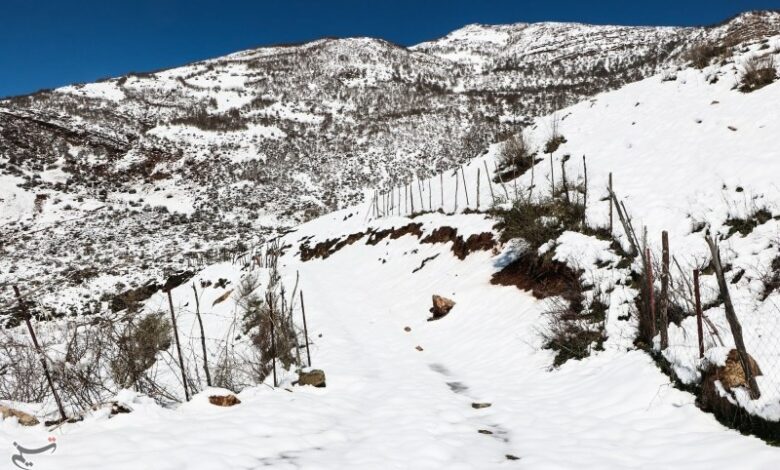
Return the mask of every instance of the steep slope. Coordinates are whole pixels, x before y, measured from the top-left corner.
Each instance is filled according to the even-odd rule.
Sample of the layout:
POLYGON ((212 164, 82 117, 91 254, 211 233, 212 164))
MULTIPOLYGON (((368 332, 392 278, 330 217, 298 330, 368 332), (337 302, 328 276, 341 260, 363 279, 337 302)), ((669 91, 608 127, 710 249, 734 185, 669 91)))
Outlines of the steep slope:
MULTIPOLYGON (((729 429, 696 407, 694 395, 675 389, 646 353, 636 350, 637 317, 631 264, 621 264, 621 250, 604 238, 604 232, 566 231, 539 249, 576 270, 590 300, 598 293, 605 299, 602 349, 590 348, 591 356, 553 369, 554 353, 543 346, 553 298, 542 300, 512 286, 493 285, 489 280, 525 253, 522 239, 498 243, 497 220, 484 212, 518 192, 539 202, 561 181, 564 167, 572 198, 579 198, 586 179, 579 156, 586 155, 588 203, 585 218, 594 228, 607 226, 609 206, 604 199, 609 174, 636 227, 647 226, 649 247, 657 258, 660 230, 669 230, 672 253, 686 272, 707 262, 702 229, 720 237, 732 293, 745 333, 747 346, 762 368, 762 399, 750 400, 742 386, 732 392, 734 401, 754 414, 777 422, 780 397, 780 352, 777 348, 777 269, 780 198, 773 176, 780 171, 776 142, 779 125, 774 105, 780 98, 780 81, 746 94, 738 89, 749 61, 758 56, 780 60, 780 35, 743 47, 702 69, 678 67, 532 121, 525 136, 542 161, 517 179, 492 183, 502 145, 498 144, 460 169, 412 185, 393 189, 381 204, 360 204, 311 220, 279 239, 284 252, 278 262, 286 285, 304 290, 313 364, 327 373, 327 388, 294 387, 292 371, 279 371, 280 387, 250 386, 238 394, 243 403, 227 410, 208 405, 208 396, 225 390, 206 390, 200 373, 202 357, 190 283, 172 289, 172 296, 184 342, 187 373, 202 391, 193 401, 170 410, 126 390, 117 398, 134 411, 110 418, 106 409, 89 413, 84 421, 57 428, 58 453, 35 461, 80 469, 110 463, 112 468, 284 467, 349 468, 498 468, 527 466, 533 468, 775 468, 780 450, 729 429), (451 297, 457 304, 444 319, 426 322, 432 293, 451 297), (541 153, 553 128, 567 139, 550 155, 541 153), (460 242, 487 232, 493 240, 464 249, 460 242), (759 208, 771 215, 733 230, 735 220, 753 221, 759 208)), ((236 286, 251 276, 260 276, 260 291, 268 285, 268 274, 250 255, 267 255, 268 245, 252 247, 245 259, 207 267, 192 278, 201 297, 210 364, 217 364, 229 345, 239 350, 251 344, 241 328, 246 308, 236 286)), ((713 274, 701 275, 705 314, 719 331, 723 345, 707 332, 705 361, 698 358, 694 317, 686 313, 670 326, 670 347, 662 354, 685 383, 696 384, 708 363, 719 363, 733 342, 715 287, 713 274)), ((21 428, 11 419, 0 422, 0 446, 19 441, 32 447, 47 440, 45 427, 21 428)), ((181 399, 181 386, 171 347, 160 355, 152 371, 169 393, 181 399)), ((143 303, 143 313, 167 309, 168 297, 159 292, 143 303)), ((52 415, 52 403, 25 405, 27 410, 52 415)), ((41 325, 56 339, 59 321, 41 325)), ((628 245, 617 220, 612 235, 628 245)), ((300 324, 300 305, 291 304, 300 324)), ((54 357, 60 342, 51 341, 54 357)))
POLYGON ((118 281, 91 292, 76 310, 96 311, 102 297, 179 271, 230 257, 278 229, 363 199, 366 188, 386 187, 434 174, 475 157, 487 144, 527 124, 532 117, 651 74, 684 59, 684 51, 699 42, 753 41, 777 29, 777 14, 744 15, 716 28, 635 28, 565 24, 470 26, 443 39, 406 49, 380 40, 364 38, 316 41, 308 44, 251 50, 166 71, 136 74, 0 101, 0 216, 3 256, 0 266, 0 284, 20 283, 36 287, 72 286, 101 275, 115 276, 118 281))

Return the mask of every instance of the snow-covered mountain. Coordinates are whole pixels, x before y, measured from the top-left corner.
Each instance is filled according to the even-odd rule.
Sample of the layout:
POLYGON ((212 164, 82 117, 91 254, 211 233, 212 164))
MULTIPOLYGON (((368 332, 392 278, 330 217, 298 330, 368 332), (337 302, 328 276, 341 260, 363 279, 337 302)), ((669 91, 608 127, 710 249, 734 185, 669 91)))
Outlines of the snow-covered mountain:
MULTIPOLYGON (((738 434, 698 408, 695 394, 675 387, 650 356, 636 347, 639 258, 626 258, 627 238, 617 219, 610 233, 607 187, 610 177, 636 228, 646 227, 653 258, 660 259, 660 232, 667 229, 675 265, 671 285, 678 285, 684 273, 707 264, 704 230, 719 237, 733 300, 744 328, 746 346, 761 367, 761 399, 751 400, 740 386, 723 396, 776 426, 780 413, 780 352, 777 331, 780 190, 777 186, 780 82, 775 81, 748 93, 740 90, 748 66, 755 58, 780 60, 780 35, 744 43, 708 66, 675 68, 532 120, 523 132, 529 146, 543 160, 514 180, 493 179, 504 144, 498 143, 460 169, 414 183, 410 204, 408 186, 397 187, 371 202, 350 206, 303 223, 281 238, 278 266, 283 283, 305 292, 312 365, 327 372, 327 388, 296 387, 294 370, 279 367, 278 388, 267 375, 263 386, 208 388, 204 385, 202 343, 195 309, 203 315, 206 356, 215 373, 232 353, 242 358, 251 343, 245 331, 247 284, 260 293, 272 282, 266 260, 269 244, 234 262, 215 263, 197 271, 191 281, 170 292, 183 344, 186 372, 197 395, 188 403, 166 408, 140 393, 126 390, 111 398, 131 413, 113 416, 105 407, 87 413, 84 421, 56 427, 57 454, 36 456, 35 464, 85 469, 110 462, 112 468, 208 468, 268 466, 276 468, 504 468, 522 465, 532 468, 775 468, 780 451, 753 437, 738 434), (557 191, 559 199, 587 196, 586 227, 575 224, 539 247, 537 254, 574 272, 582 295, 577 328, 592 328, 587 357, 552 368, 557 354, 546 341, 558 296, 532 295, 533 282, 518 275, 509 282, 494 282, 529 252, 522 239, 504 240, 491 206, 505 207, 515 190, 540 204, 563 179, 564 169, 569 191, 557 191), (450 297, 456 305, 445 318, 427 322, 432 293, 450 297), (209 396, 239 391, 240 405, 221 409, 209 403, 209 396), (566 139, 551 155, 541 153, 553 128, 566 139), (580 156, 586 155, 587 180, 580 156)), ((661 353, 657 335, 647 348, 667 363, 685 389, 699 387, 707 370, 722 364, 733 341, 713 273, 703 270, 701 294, 707 325, 704 331, 705 357, 699 359, 695 317, 675 292, 675 317, 669 325, 669 347, 661 353)), ((179 371, 168 345, 149 372, 172 398, 183 399, 179 371)), ((48 431, 43 425, 23 429, 11 418, 0 423, 0 444, 45 442, 48 431)), ((48 340, 52 362, 60 365, 62 338, 76 319, 37 323, 48 340)), ((139 312, 150 314, 168 309, 168 296, 158 291, 143 301, 139 312)), ((39 417, 55 415, 50 399, 42 404, 16 404, 39 417)), ((78 372, 106 359, 84 354, 70 359, 78 372)), ((302 309, 294 294, 290 303, 296 325, 302 326, 302 309)), ((113 278, 102 276, 83 283, 93 289, 113 278)), ((60 288, 58 299, 81 294, 60 288)), ((24 339, 24 329, 9 332, 24 339)))
MULTIPOLYGON (((73 286, 104 273, 131 279, 134 285, 206 262, 228 258, 274 230, 362 200, 366 191, 423 178, 471 159, 492 143, 528 124, 532 118, 686 62, 697 48, 729 49, 778 31, 780 15, 773 13, 746 14, 712 28, 653 28, 551 23, 494 26, 470 25, 438 40, 406 48, 371 38, 325 39, 300 45, 259 48, 160 72, 134 74, 0 101, 0 228, 3 238, 0 283, 73 286)), ((126 289, 126 280, 117 285, 105 285, 89 296, 93 304, 107 290, 126 289)))
MULTIPOLYGON (((780 418, 780 316, 780 191, 775 180, 779 171, 780 33, 777 14, 746 14, 713 28, 625 28, 560 24, 466 27, 441 40, 405 49, 370 39, 327 40, 299 46, 248 51, 178 69, 73 87, 2 103, 3 161, 0 195, 5 238, 0 253, 0 283, 19 284, 36 313, 56 315, 81 309, 97 314, 34 322, 69 411, 79 410, 85 420, 56 426, 57 454, 35 455, 35 467, 188 468, 510 468, 776 468, 780 450, 727 427, 776 437, 780 418), (610 183, 657 266, 662 256, 661 231, 668 231, 672 263, 668 348, 661 349, 661 337, 641 338, 642 257, 629 255, 631 242, 616 214, 610 231, 610 183), (312 356, 296 362, 325 370, 326 388, 296 386, 296 368, 279 359, 273 377, 258 355, 264 330, 252 320, 270 293, 281 297, 293 329, 303 331, 312 356), (141 318, 165 318, 174 309, 183 351, 177 356, 169 338, 152 351, 142 380, 119 382, 113 337, 136 327, 141 318), (703 234, 719 238, 726 279, 750 355, 760 365, 760 398, 751 398, 744 383, 725 386, 726 378, 711 375, 725 366, 735 342, 703 234), (508 145, 500 130, 516 130, 521 119, 530 164, 521 171, 497 171, 508 145), (294 222, 300 200, 319 208, 328 187, 334 188, 327 212, 281 232, 275 243, 257 243, 271 228, 294 222), (534 69, 497 70, 509 55, 537 65, 555 61, 573 73, 537 72, 539 90, 521 89, 534 69), (615 79, 593 96, 574 85, 608 57, 615 79), (542 234, 535 242, 513 233, 506 214, 524 205, 540 212, 526 223, 542 234), (704 357, 700 357, 689 274, 700 267, 704 357), (527 107, 512 108, 486 88, 505 72, 527 107), (468 149, 452 137, 482 119, 488 130, 468 149), (448 316, 429 322, 432 294, 448 297, 456 303, 448 316), (647 42, 677 42, 664 59, 638 60, 656 52, 647 42), (241 402, 230 408, 212 406, 209 396, 236 393, 241 402), (545 91, 570 85, 565 104, 549 102, 545 91), (417 150, 447 145, 449 160, 417 150), (415 63, 392 79, 396 60, 415 63), (211 369, 213 383, 231 390, 207 387, 203 371, 211 369), (721 406, 720 422, 702 410, 721 406), (294 146, 319 141, 307 155, 294 146), (257 106, 254 90, 270 90, 257 106), (185 382, 195 398, 183 404, 185 382), (582 208, 572 219, 561 207, 582 208), (191 271, 169 278, 175 267, 191 271), (583 58, 574 51, 593 46, 583 58)), ((1 330, 0 391, 5 403, 44 419, 57 414, 23 325, 1 330), (22 379, 24 400, 8 391, 22 379)), ((50 432, 44 425, 23 428, 12 418, 0 420, 0 448, 46 442, 50 432)), ((295 343, 284 354, 304 356, 304 347, 295 343)))

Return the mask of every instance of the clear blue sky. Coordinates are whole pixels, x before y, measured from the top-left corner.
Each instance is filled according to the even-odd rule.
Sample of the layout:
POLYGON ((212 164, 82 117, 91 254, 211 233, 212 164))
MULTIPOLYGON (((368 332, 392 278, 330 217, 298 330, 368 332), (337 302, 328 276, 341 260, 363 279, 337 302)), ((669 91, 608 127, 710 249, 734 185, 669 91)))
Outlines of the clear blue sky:
POLYGON ((170 67, 243 49, 276 43, 299 42, 323 37, 374 36, 407 45, 438 37, 467 23, 501 23, 547 21, 573 21, 602 24, 659 25, 699 25, 717 22, 742 11, 758 9, 780 9, 780 0, 602 0, 549 0, 545 1, 507 0, 398 0, 394 1, 322 0, 216 0, 2 0, 0 7, 0 96, 16 95, 76 82, 85 82, 135 71, 145 71, 170 67))

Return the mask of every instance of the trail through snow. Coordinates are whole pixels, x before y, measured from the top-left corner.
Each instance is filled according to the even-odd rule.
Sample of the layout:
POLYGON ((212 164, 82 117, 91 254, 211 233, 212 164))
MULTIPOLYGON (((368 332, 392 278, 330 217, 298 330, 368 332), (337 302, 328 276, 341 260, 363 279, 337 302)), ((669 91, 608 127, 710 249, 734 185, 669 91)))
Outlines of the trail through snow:
MULTIPOLYGON (((536 331, 541 321, 539 301, 512 287, 490 286, 489 280, 498 259, 488 252, 473 253, 460 262, 448 250, 411 275, 422 259, 443 250, 442 245, 419 244, 415 237, 406 236, 374 246, 357 243, 326 259, 302 263, 290 253, 283 259, 285 272, 300 271, 306 298, 314 366, 326 370, 329 385, 323 389, 287 386, 291 391, 256 386, 239 394, 242 404, 229 408, 215 407, 207 403, 208 390, 177 409, 166 409, 137 398, 132 413, 109 419, 99 413, 54 432, 60 446, 55 454, 38 457, 35 468, 190 469, 247 468, 347 468, 484 469, 488 468, 581 469, 628 468, 776 468, 780 450, 725 428, 694 406, 692 396, 674 389, 644 353, 610 350, 550 372, 551 353, 538 348, 536 331), (427 322, 431 293, 445 295, 458 302, 451 313, 439 321, 427 322), (473 409, 474 402, 491 403, 489 408, 473 409)), ((43 428, 25 429, 8 420, 0 423, 0 446, 10 450, 12 440, 31 445, 47 438, 43 428)))

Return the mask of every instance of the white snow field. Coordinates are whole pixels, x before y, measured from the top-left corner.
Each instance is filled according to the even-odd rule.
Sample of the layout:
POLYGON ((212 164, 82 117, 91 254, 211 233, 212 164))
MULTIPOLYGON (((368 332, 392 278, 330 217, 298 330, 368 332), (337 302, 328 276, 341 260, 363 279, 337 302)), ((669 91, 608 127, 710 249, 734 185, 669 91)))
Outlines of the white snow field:
MULTIPOLYGON (((615 262, 606 242, 568 231, 546 249, 556 249, 556 258, 584 268, 583 279, 611 289, 604 350, 552 370, 553 352, 541 348, 544 302, 516 288, 490 285, 490 277, 514 257, 516 245, 508 243, 501 250, 472 252, 463 261, 454 256, 450 244, 423 244, 413 234, 368 245, 365 237, 323 259, 300 261, 299 247, 308 236, 310 244, 363 231, 420 223, 424 235, 443 225, 456 228, 461 236, 493 231, 495 221, 482 214, 464 214, 465 193, 460 193, 457 213, 373 218, 368 204, 339 211, 302 225, 281 240, 290 246, 279 263, 287 286, 292 286, 298 271, 305 297, 313 366, 327 373, 327 388, 293 387, 294 373, 283 373, 281 387, 255 386, 237 393, 242 403, 226 409, 208 404, 209 389, 180 406, 165 408, 125 390, 117 397, 134 411, 110 418, 103 410, 49 432, 43 425, 24 429, 13 418, 0 422, 0 449, 12 450, 14 441, 32 448, 54 435, 59 446, 54 454, 35 456, 35 469, 184 469, 295 468, 318 469, 473 469, 506 468, 561 469, 776 469, 780 460, 780 449, 727 428, 695 406, 693 395, 675 389, 646 354, 632 349, 637 320, 620 321, 635 293, 622 282, 628 273, 610 265, 615 262), (449 297, 457 303, 445 319, 427 322, 432 293, 449 297), (490 403, 491 407, 475 409, 472 403, 490 403)), ((556 173, 563 155, 571 155, 567 178, 581 179, 581 155, 587 155, 590 223, 605 225, 608 206, 603 200, 609 171, 614 173, 616 193, 624 198, 637 227, 647 226, 651 246, 658 248, 661 229, 669 230, 672 252, 687 269, 707 258, 701 232, 692 232, 697 222, 708 223, 712 233, 727 234, 726 217, 749 214, 755 206, 777 211, 780 120, 780 83, 746 94, 734 89, 740 66, 749 55, 767 51, 749 50, 730 65, 672 71, 597 97, 557 113, 560 133, 568 139, 554 155, 556 173)), ((752 404, 739 390, 736 397, 753 412, 777 420, 780 368, 768 346, 776 341, 777 291, 763 300, 758 268, 778 255, 779 222, 771 219, 747 235, 734 234, 722 243, 724 261, 746 272, 730 286, 746 336, 747 346, 766 373, 758 381, 766 390, 761 400, 752 404)), ((201 302, 209 338, 229 338, 239 314, 234 300, 211 305, 249 273, 239 265, 224 264, 208 267, 193 280, 230 279, 228 288, 206 288, 201 302)), ((673 342, 665 354, 684 381, 699 379, 695 326, 689 317, 669 331, 673 342)), ((173 290, 191 375, 200 367, 189 283, 173 290)), ((464 168, 472 210, 476 207, 476 171, 481 168, 480 209, 488 209, 491 199, 483 162, 492 170, 496 147, 464 168)), ((708 338, 708 353, 714 358, 733 344, 720 306, 705 312, 719 328, 727 347, 715 347, 708 338)), ((536 146, 547 140, 554 116, 538 120, 527 136, 536 146)), ((433 179, 420 201, 426 210, 441 208, 439 178, 433 179)), ((536 194, 548 190, 549 156, 535 168, 536 194)), ((449 171, 444 181, 444 210, 453 212, 455 180, 449 171)), ((145 304, 149 311, 165 309, 167 299, 158 293, 145 304)), ((702 276, 705 301, 715 297, 713 276, 702 276)), ((521 191, 528 191, 530 172, 516 180, 521 191)), ((209 356, 218 355, 219 342, 209 343, 209 356)), ((778 39, 774 39, 768 53, 777 55, 778 39)), ((179 371, 167 369, 173 384, 179 371)))
MULTIPOLYGON (((611 347, 593 357, 550 371, 552 353, 541 349, 536 329, 541 328, 540 302, 513 287, 490 286, 489 279, 507 255, 476 251, 462 261, 452 255, 448 245, 420 244, 415 236, 408 235, 372 246, 358 241, 324 260, 300 262, 291 248, 284 260, 284 272, 300 271, 305 297, 314 366, 327 371, 327 388, 291 387, 289 376, 279 389, 258 386, 238 394, 242 404, 226 409, 207 404, 208 390, 175 409, 165 409, 127 391, 119 396, 134 412, 108 419, 105 412, 97 412, 82 422, 65 425, 50 433, 43 427, 23 428, 10 419, 0 423, 0 448, 10 448, 12 440, 32 446, 54 434, 59 446, 55 454, 36 457, 36 468, 189 469, 246 468, 461 468, 465 469, 512 468, 775 468, 780 450, 725 428, 694 406, 692 396, 674 389, 644 353, 611 347), (447 296, 458 302, 452 312, 440 321, 426 322, 432 292, 447 296), (422 269, 411 275, 425 257, 438 255, 422 269), (473 409, 473 402, 492 403, 490 408, 473 409)), ((445 224, 458 228, 460 233, 481 232, 489 222, 481 215, 446 216, 437 214, 417 217, 425 232, 445 224)), ((228 314, 228 306, 209 307, 222 290, 210 289, 202 300, 206 320, 228 314)), ((290 239, 320 232, 320 225, 338 224, 346 211, 302 227, 290 239)), ((223 264, 204 274, 204 278, 227 277, 236 283, 241 270, 223 264)), ((192 294, 188 285, 175 289, 175 305, 182 308, 192 294)), ((181 331, 191 331, 192 314, 180 315, 181 331)), ((406 219, 384 219, 382 226, 405 224, 406 219)), ((162 295, 149 300, 164 305, 162 295)), ((206 322, 209 333, 219 325, 206 322)))

